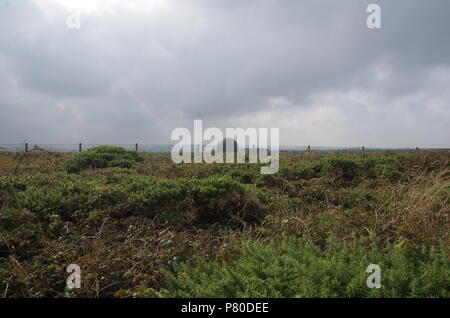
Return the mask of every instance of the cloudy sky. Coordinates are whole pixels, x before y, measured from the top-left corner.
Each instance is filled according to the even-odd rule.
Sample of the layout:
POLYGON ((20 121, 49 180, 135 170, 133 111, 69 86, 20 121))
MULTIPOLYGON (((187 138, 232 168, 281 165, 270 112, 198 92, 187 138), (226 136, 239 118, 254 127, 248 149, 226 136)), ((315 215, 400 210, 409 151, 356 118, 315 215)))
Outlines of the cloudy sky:
POLYGON ((173 128, 180 127, 193 128, 193 119, 203 119, 205 127, 279 127, 281 145, 396 147, 450 147, 450 0, 371 0, 216 0, 0 0, 0 143, 19 143, 26 140, 32 143, 129 143, 168 144, 173 128), (366 7, 370 2, 381 5, 382 29, 368 29, 366 7), (67 28, 67 19, 75 10, 81 11, 81 29, 67 28))

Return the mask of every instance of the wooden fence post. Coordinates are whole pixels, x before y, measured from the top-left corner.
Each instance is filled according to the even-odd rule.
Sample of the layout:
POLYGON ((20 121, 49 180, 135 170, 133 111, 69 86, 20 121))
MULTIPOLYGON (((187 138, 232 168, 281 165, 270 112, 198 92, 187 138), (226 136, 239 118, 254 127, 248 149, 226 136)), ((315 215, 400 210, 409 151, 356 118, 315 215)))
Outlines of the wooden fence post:
POLYGON ((25 152, 28 152, 28 143, 25 143, 25 152))
POLYGON ((79 152, 82 152, 82 144, 80 141, 79 146, 79 152))
POLYGON ((138 147, 138 143, 135 144, 135 148, 136 152, 140 151, 138 150, 139 148, 138 147))
POLYGON ((365 148, 363 145, 362 150, 363 157, 365 157, 365 148))

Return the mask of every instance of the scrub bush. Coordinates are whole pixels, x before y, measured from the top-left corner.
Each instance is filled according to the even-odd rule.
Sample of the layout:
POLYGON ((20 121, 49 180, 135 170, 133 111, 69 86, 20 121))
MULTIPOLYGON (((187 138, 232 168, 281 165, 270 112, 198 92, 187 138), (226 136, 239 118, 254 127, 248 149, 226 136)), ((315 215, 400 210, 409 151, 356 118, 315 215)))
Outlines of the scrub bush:
POLYGON ((225 262, 217 258, 211 261, 206 258, 195 258, 192 262, 175 264, 172 271, 166 271, 166 278, 161 295, 167 297, 340 297, 450 297, 450 289, 448 284, 450 277, 450 267, 443 243, 440 250, 414 251, 399 244, 380 248, 375 241, 369 248, 359 240, 351 246, 329 239, 323 249, 305 240, 290 238, 280 242, 271 241, 268 245, 257 241, 244 243, 238 253, 225 262), (381 269, 381 288, 368 289, 366 282, 369 275, 366 271, 368 264, 378 264, 381 269))
POLYGON ((63 166, 69 173, 76 173, 87 168, 103 168, 112 167, 131 168, 135 163, 144 161, 143 159, 136 151, 128 151, 120 147, 106 146, 100 146, 98 147, 92 148, 78 154, 73 158, 63 162, 63 166))

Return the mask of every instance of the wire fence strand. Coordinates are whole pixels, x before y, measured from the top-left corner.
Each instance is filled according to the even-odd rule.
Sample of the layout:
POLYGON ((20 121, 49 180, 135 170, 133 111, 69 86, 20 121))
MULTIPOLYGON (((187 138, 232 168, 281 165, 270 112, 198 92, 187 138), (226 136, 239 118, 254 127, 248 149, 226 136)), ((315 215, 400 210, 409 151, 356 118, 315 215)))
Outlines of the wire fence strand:
MULTIPOLYGON (((172 149, 173 145, 151 144, 144 144, 136 143, 124 144, 102 143, 103 144, 91 143, 53 144, 43 143, 38 144, 32 143, 5 143, 0 145, 0 152, 24 152, 33 150, 37 151, 41 150, 44 151, 60 153, 74 153, 87 150, 99 146, 105 145, 121 147, 127 150, 133 150, 141 152, 156 153, 170 153, 172 149)), ((347 151, 352 152, 363 152, 388 150, 403 151, 418 151, 420 148, 379 148, 357 147, 341 147, 291 146, 280 146, 280 152, 320 152, 324 151, 331 152, 343 152, 347 151)), ((438 150, 436 149, 426 149, 429 150, 438 150)), ((442 150, 449 150, 447 149, 439 149, 442 150)))

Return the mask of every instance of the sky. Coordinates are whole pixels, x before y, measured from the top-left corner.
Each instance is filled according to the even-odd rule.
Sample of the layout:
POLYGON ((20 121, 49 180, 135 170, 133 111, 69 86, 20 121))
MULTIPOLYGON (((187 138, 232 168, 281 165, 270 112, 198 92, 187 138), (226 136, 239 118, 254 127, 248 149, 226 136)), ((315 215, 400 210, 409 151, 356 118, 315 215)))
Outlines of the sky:
POLYGON ((106 143, 169 144, 171 132, 179 126, 192 130, 194 119, 203 119, 203 128, 279 128, 281 146, 368 147, 450 147, 450 0, 341 0, 22 0, 0 0, 0 143, 106 143), (380 5, 382 28, 367 29, 367 7, 371 2, 380 5), (68 28, 67 21, 76 12, 80 12, 80 28, 68 28))

